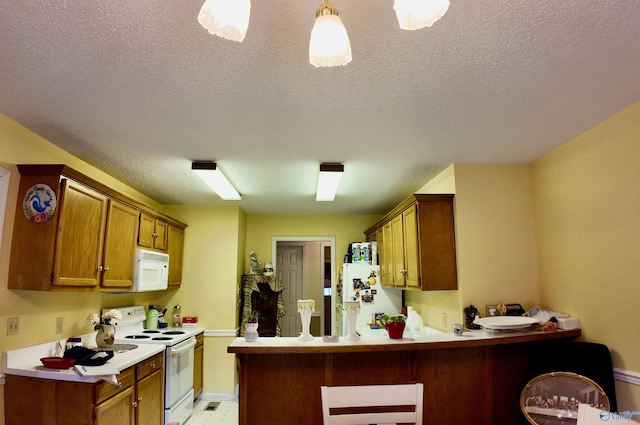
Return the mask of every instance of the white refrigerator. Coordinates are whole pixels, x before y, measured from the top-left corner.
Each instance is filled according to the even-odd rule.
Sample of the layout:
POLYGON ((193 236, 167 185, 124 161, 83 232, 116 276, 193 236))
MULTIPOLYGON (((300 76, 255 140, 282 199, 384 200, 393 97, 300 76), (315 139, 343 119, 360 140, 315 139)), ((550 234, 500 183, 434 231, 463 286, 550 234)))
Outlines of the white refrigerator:
MULTIPOLYGON (((338 302, 350 301, 355 300, 360 302, 360 311, 357 317, 356 327, 366 326, 373 321, 376 313, 399 314, 402 307, 402 290, 382 287, 379 275, 379 266, 365 263, 343 263, 340 282, 342 297, 338 296, 338 302)), ((348 335, 344 308, 338 308, 342 313, 340 319, 340 336, 348 335)))

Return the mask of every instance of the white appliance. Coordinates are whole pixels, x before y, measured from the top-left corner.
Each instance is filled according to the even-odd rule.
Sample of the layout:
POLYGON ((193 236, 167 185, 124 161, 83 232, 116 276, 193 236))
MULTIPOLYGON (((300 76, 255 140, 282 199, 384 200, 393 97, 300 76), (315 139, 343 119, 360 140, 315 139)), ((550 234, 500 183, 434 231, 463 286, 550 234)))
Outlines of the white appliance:
POLYGON ((164 423, 176 422, 182 424, 190 417, 193 411, 193 400, 194 392, 193 388, 195 336, 200 330, 196 328, 179 328, 143 329, 146 318, 145 306, 117 307, 122 314, 123 319, 119 323, 116 333, 116 343, 122 344, 126 343, 145 344, 161 344, 165 346, 164 363, 164 423))
POLYGON ((139 292, 163 290, 168 288, 168 277, 169 255, 164 253, 140 249, 136 249, 135 256, 134 280, 133 285, 132 292, 139 292))
MULTIPOLYGON (((356 327, 366 326, 373 321, 376 313, 395 314, 399 314, 402 307, 402 291, 398 289, 386 288, 381 286, 379 274, 379 266, 375 265, 358 263, 343 263, 342 268, 341 282, 342 284, 342 297, 337 299, 340 304, 345 301, 354 300, 360 301, 361 306, 357 319, 356 327), (373 280, 369 279, 373 276, 373 280)), ((340 336, 344 336, 348 334, 346 320, 344 316, 344 309, 340 308, 341 313, 340 324, 340 336)))

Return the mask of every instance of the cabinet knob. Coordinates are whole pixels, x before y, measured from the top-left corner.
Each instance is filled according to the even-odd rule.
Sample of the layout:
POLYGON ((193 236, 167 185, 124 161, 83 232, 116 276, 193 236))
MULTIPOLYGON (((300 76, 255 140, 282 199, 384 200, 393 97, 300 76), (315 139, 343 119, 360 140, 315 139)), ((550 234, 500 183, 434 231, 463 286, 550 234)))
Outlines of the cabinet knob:
POLYGON ((152 369, 156 369, 156 365, 157 364, 153 363, 151 365, 150 363, 150 368, 152 369))
POLYGON ((103 266, 101 265, 99 266, 98 266, 97 270, 98 272, 102 272, 103 270, 103 266))
POLYGON ((138 404, 137 400, 136 402, 135 400, 132 404, 133 407, 136 408, 137 408, 138 404))
POLYGON ((117 385, 118 388, 122 388, 123 385, 122 382, 118 382, 117 385))
POLYGON ((405 274, 408 272, 404 269, 401 269, 400 272, 401 274, 405 274))
POLYGON ((104 267, 104 272, 108 272, 109 271, 109 267, 104 267))
POLYGON ((137 401, 139 402, 143 400, 143 398, 142 397, 138 397, 137 401))

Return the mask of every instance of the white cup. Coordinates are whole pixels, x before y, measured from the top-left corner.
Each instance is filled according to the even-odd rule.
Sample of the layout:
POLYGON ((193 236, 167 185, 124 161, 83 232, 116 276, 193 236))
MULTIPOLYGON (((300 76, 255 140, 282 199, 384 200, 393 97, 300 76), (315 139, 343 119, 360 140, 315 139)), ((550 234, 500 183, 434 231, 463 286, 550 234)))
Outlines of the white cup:
POLYGON ((455 324, 453 324, 453 331, 454 335, 459 336, 463 335, 463 324, 457 323, 455 324))

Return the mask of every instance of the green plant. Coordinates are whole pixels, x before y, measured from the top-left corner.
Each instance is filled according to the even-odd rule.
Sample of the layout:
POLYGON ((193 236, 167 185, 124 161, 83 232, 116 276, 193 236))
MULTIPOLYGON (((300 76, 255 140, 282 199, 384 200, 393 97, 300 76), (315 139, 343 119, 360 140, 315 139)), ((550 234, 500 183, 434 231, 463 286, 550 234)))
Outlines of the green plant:
POLYGON ((252 323, 257 323, 258 321, 258 312, 254 311, 254 312, 246 314, 244 317, 243 322, 243 324, 252 323))
POLYGON ((389 315, 383 314, 385 315, 380 316, 379 321, 382 326, 386 326, 386 323, 399 322, 405 322, 405 316, 401 315, 402 314, 396 315, 389 315))

